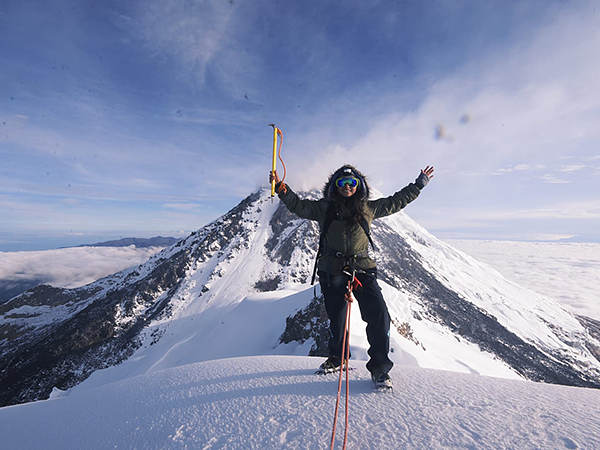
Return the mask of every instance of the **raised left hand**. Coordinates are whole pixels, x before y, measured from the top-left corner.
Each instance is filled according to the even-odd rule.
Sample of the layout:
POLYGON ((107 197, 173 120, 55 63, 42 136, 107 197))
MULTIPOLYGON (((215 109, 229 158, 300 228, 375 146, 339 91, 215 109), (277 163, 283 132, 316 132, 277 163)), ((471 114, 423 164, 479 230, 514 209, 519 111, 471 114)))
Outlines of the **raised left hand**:
POLYGON ((421 170, 421 172, 425 174, 429 179, 433 178, 434 167, 428 165, 426 168, 421 170))

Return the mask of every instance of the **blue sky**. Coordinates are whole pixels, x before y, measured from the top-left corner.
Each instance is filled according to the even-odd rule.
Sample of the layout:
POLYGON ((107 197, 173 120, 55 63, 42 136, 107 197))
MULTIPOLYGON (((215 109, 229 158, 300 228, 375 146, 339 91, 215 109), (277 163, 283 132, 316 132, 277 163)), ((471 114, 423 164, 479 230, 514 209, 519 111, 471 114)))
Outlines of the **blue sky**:
POLYGON ((425 165, 434 164, 437 174, 420 199, 407 209, 408 214, 440 238, 600 241, 600 63, 596 55, 600 44, 600 5, 594 1, 329 1, 62 1, 3 0, 0 11, 0 251, 43 249, 128 236, 185 235, 224 213, 266 182, 270 165, 273 121, 283 130, 287 180, 295 190, 321 186, 328 174, 344 163, 352 163, 368 175, 373 186, 388 196, 414 179, 425 165))

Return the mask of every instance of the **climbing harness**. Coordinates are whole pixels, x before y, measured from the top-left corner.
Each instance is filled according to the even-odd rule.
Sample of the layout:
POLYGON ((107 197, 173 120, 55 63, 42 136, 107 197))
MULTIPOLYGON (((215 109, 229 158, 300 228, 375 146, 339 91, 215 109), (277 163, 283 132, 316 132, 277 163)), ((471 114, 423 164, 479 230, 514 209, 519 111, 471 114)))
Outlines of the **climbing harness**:
POLYGON ((339 406, 341 394, 343 373, 345 372, 346 383, 345 402, 345 427, 344 434, 343 449, 346 449, 348 431, 349 415, 349 364, 348 364, 350 353, 349 345, 350 331, 350 325, 351 305, 353 301, 352 293, 355 288, 362 287, 361 283, 356 277, 356 271, 352 269, 352 272, 344 271, 344 273, 350 276, 346 293, 345 294, 345 300, 347 303, 342 350, 342 365, 339 376, 338 390, 333 425, 330 448, 333 449, 334 447, 339 406))
MULTIPOLYGON (((273 145, 272 168, 272 174, 274 174, 276 170, 277 157, 278 155, 281 162, 284 170, 283 178, 280 180, 282 184, 285 179, 286 175, 286 167, 284 162, 281 156, 281 151, 283 140, 283 134, 281 130, 273 124, 268 125, 273 127, 273 145), (278 136, 279 138, 279 149, 277 152, 277 146, 278 136)), ((275 195, 275 181, 273 178, 271 181, 271 203, 275 195)))

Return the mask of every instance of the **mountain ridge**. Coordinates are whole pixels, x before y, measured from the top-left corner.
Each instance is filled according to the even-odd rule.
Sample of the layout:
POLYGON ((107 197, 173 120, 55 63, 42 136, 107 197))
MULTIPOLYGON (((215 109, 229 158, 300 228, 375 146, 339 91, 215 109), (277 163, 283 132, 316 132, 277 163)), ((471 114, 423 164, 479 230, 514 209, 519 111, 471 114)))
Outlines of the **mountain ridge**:
POLYGON ((179 239, 172 237, 155 236, 150 238, 143 238, 129 237, 90 244, 85 244, 68 247, 61 247, 64 248, 97 247, 120 247, 133 245, 140 248, 153 247, 166 247, 172 245, 178 241, 179 239))
MULTIPOLYGON (((322 354, 327 336, 325 319, 317 302, 301 319, 297 314, 314 301, 309 284, 318 236, 317 224, 292 216, 282 203, 270 201, 267 191, 263 189, 252 194, 226 214, 150 258, 147 262, 76 289, 67 290, 40 286, 0 306, 0 381, 8 387, 0 399, 2 405, 47 398, 53 388, 71 389, 99 370, 130 362, 132 357, 155 361, 144 370, 152 370, 159 361, 174 360, 173 364, 197 362, 205 357, 199 349, 214 345, 209 334, 218 334, 219 322, 242 305, 250 316, 259 299, 298 295, 297 306, 282 320, 273 342, 246 343, 247 352, 289 351, 322 354), (301 337, 286 327, 286 322, 309 333, 301 337), (206 331, 197 328, 198 318, 206 331)), ((383 288, 394 323, 393 345, 397 362, 485 373, 492 371, 533 380, 599 388, 600 365, 595 351, 600 345, 576 318, 548 299, 507 282, 498 273, 436 239, 402 213, 374 222, 372 229, 383 288), (443 345, 459 353, 454 357, 443 354, 443 345)), ((357 316, 353 337, 355 355, 366 354, 366 341, 357 316)), ((218 347, 224 358, 238 350, 218 347)), ((228 329, 233 335, 244 330, 228 329)), ((256 324, 240 322, 240 326, 252 326, 256 324)), ((269 321, 258 324, 270 328, 269 321)), ((119 379, 119 369, 111 369, 119 379)))

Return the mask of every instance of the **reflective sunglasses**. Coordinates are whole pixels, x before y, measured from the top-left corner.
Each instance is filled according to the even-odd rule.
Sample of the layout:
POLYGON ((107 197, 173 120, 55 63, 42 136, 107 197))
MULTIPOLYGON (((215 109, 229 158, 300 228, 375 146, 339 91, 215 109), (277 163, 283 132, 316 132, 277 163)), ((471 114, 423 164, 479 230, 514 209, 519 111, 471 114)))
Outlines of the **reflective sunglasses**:
POLYGON ((342 188, 346 185, 348 185, 352 188, 357 187, 359 183, 358 179, 354 177, 342 177, 337 179, 335 183, 337 187, 342 188))

